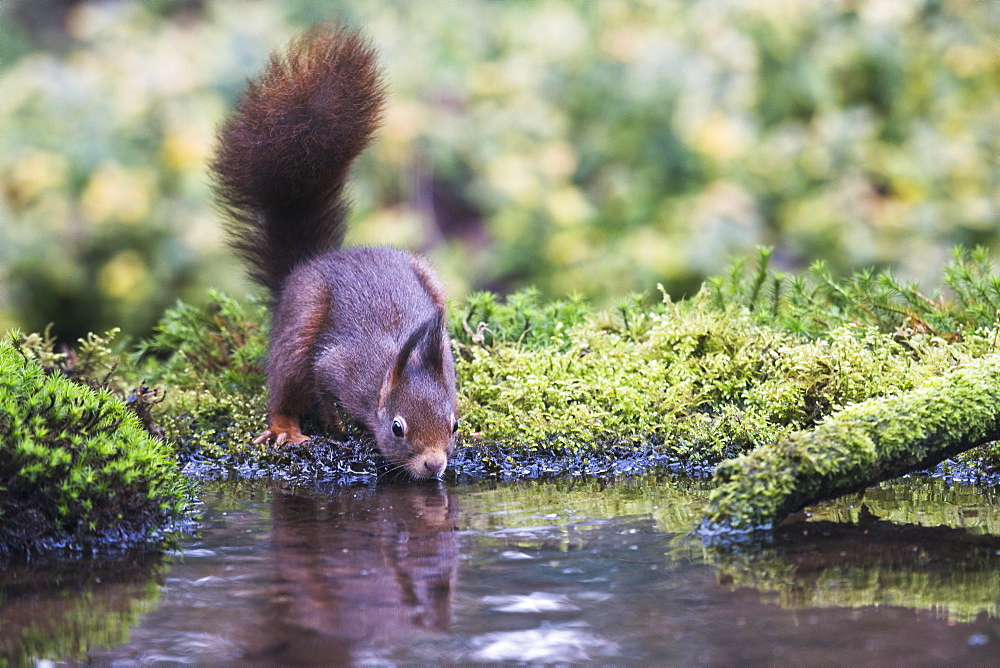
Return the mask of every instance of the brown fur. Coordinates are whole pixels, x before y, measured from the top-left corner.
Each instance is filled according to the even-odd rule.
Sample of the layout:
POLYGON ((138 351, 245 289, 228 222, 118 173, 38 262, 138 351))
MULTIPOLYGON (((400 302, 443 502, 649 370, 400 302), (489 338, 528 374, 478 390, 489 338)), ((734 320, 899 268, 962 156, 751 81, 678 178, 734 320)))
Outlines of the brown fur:
POLYGON ((443 286, 432 268, 424 261, 417 257, 412 257, 411 262, 414 272, 427 293, 431 296, 434 301, 437 308, 443 313, 446 309, 446 298, 443 286))
POLYGON ((418 478, 440 476, 452 448, 457 407, 453 364, 447 335, 444 290, 432 269, 422 260, 402 251, 370 248, 340 250, 348 208, 343 193, 349 165, 370 141, 382 108, 384 92, 372 47, 354 31, 321 25, 290 44, 285 53, 273 55, 263 73, 251 82, 234 115, 219 131, 219 150, 212 164, 217 198, 228 219, 226 227, 231 247, 247 262, 251 276, 273 293, 273 320, 267 372, 270 425, 257 440, 299 443, 310 438, 300 432, 299 418, 314 409, 332 428, 339 429, 341 410, 371 430, 383 455, 418 478))

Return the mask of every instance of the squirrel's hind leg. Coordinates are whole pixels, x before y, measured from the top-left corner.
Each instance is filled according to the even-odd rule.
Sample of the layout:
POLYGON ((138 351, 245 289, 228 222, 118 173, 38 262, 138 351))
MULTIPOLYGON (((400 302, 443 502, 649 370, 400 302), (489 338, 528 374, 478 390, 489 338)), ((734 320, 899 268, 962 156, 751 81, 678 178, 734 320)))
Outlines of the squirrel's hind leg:
POLYGON ((274 313, 267 369, 269 427, 254 442, 260 443, 273 439, 278 447, 286 443, 295 444, 307 441, 310 437, 301 432, 299 419, 315 402, 315 385, 311 365, 317 349, 319 336, 325 330, 330 298, 329 288, 318 274, 307 265, 289 279, 274 313))

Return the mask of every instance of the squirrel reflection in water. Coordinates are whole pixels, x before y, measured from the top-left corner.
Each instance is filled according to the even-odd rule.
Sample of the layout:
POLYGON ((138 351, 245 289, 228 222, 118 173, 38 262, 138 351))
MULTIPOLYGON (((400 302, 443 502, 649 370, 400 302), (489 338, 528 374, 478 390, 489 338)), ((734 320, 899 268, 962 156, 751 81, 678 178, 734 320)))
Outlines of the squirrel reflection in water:
POLYGON ((458 543, 455 531, 456 511, 453 496, 441 486, 387 485, 373 488, 348 488, 329 496, 278 494, 272 503, 273 526, 271 550, 276 581, 268 622, 245 658, 268 661, 327 664, 349 663, 358 643, 390 644, 393 639, 413 638, 423 632, 447 631, 451 620, 451 607, 457 572, 458 543))

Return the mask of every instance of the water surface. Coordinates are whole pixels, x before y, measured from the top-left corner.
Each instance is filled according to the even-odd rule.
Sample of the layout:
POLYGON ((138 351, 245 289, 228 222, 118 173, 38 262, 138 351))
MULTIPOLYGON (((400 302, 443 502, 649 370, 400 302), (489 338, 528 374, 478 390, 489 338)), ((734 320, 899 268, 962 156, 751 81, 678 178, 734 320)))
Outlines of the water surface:
POLYGON ((1000 655, 1000 518, 992 490, 915 477, 814 509, 811 517, 779 532, 773 541, 752 551, 716 552, 690 535, 707 498, 707 484, 680 478, 648 476, 614 483, 567 481, 486 486, 390 485, 305 490, 252 484, 206 486, 203 530, 163 562, 150 564, 129 556, 100 570, 80 564, 59 571, 8 570, 1 591, 0 651, 16 661, 39 657, 122 665, 162 662, 266 664, 573 662, 586 663, 839 663, 950 664, 995 662, 1000 655))

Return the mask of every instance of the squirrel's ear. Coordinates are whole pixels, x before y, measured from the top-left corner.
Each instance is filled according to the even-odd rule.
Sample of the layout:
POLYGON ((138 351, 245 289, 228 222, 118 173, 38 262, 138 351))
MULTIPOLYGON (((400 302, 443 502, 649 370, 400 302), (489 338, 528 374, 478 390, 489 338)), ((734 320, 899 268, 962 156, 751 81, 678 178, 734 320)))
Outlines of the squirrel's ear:
POLYGON ((437 375, 443 375, 444 334, 445 330, 444 313, 439 311, 438 315, 427 322, 428 327, 423 342, 423 358, 425 365, 437 375))
POLYGON ((419 345, 421 362, 435 372, 440 373, 443 365, 441 348, 443 320, 441 315, 429 319, 416 328, 407 339, 399 351, 393 368, 390 373, 389 380, 390 386, 394 386, 405 372, 411 356, 419 345))

